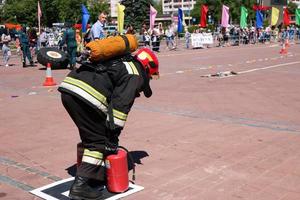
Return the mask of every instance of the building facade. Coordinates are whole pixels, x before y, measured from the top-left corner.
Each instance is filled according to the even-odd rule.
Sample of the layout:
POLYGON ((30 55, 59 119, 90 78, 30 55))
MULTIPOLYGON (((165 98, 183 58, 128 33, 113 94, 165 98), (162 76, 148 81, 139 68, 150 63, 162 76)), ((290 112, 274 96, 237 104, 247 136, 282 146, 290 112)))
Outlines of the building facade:
POLYGON ((196 2, 196 0, 162 0, 162 6, 163 14, 170 14, 177 13, 179 7, 180 8, 182 9, 184 13, 188 13, 193 9, 196 2))

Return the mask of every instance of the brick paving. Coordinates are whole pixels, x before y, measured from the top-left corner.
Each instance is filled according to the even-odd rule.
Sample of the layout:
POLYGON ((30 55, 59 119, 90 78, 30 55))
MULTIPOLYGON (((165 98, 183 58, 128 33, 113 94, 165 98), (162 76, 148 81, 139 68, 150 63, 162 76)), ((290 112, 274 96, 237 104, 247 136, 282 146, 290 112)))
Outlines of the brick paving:
MULTIPOLYGON (((143 199, 156 200, 238 200, 243 199, 252 200, 300 200, 300 112, 299 77, 300 73, 299 44, 293 44, 289 50, 288 55, 283 56, 279 54, 280 47, 275 45, 263 45, 191 50, 163 51, 158 55, 161 63, 161 79, 151 82, 154 94, 151 99, 141 98, 137 99, 121 137, 121 145, 126 146, 141 163, 137 165, 137 184, 146 187, 143 191, 125 198, 129 200, 143 199), (229 70, 244 73, 231 77, 203 77, 201 76, 229 70)), ((45 70, 38 70, 42 67, 22 69, 19 57, 14 57, 11 62, 16 65, 6 68, 0 65, 0 134, 2 143, 0 147, 0 198, 4 200, 19 200, 40 199, 28 193, 31 188, 36 188, 70 176, 67 169, 73 166, 76 160, 76 144, 79 140, 76 128, 63 108, 56 87, 42 87, 45 76, 45 70)), ((69 70, 53 70, 52 73, 55 81, 59 83, 69 70)))

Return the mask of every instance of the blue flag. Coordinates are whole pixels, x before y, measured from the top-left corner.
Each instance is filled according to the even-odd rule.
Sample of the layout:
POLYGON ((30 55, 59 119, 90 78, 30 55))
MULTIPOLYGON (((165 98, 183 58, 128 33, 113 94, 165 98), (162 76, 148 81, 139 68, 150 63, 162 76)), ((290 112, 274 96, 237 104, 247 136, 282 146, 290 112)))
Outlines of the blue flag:
POLYGON ((263 15, 260 10, 256 10, 256 28, 262 28, 263 26, 263 15))
POLYGON ((86 7, 82 4, 81 3, 82 13, 82 32, 85 33, 87 29, 87 25, 90 15, 86 7))
POLYGON ((179 33, 183 32, 183 12, 181 8, 178 8, 178 27, 177 32, 179 33))

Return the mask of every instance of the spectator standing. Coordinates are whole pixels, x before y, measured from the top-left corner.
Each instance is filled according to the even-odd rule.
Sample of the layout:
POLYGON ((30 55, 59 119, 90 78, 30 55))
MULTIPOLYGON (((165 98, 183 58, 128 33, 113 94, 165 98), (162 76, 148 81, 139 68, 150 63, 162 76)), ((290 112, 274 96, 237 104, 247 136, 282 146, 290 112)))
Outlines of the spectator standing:
POLYGON ((80 35, 80 30, 78 29, 76 29, 76 37, 77 49, 77 53, 79 53, 83 51, 83 46, 81 34, 80 35))
POLYGON ((68 22, 66 31, 63 33, 63 37, 59 45, 61 48, 65 43, 67 46, 67 51, 69 58, 70 69, 72 70, 75 66, 76 62, 76 52, 77 48, 76 35, 75 31, 72 27, 72 24, 68 22))
POLYGON ((150 43, 151 37, 147 31, 145 31, 143 36, 144 40, 144 46, 150 46, 150 43))
POLYGON ((32 59, 34 62, 34 59, 36 55, 37 45, 37 41, 38 39, 36 30, 33 28, 31 29, 30 29, 29 33, 28 37, 29 35, 29 46, 32 59))
POLYGON ((11 54, 10 48, 9 47, 9 43, 11 40, 11 39, 8 29, 2 33, 1 38, 2 44, 3 58, 5 67, 8 67, 9 66, 8 62, 10 58, 11 54))
POLYGON ((191 34, 188 30, 187 28, 185 31, 185 38, 186 48, 189 49, 190 40, 191 36, 191 34))
POLYGON ((19 37, 16 37, 15 42, 15 44, 17 55, 20 55, 21 51, 21 46, 19 37))
POLYGON ((173 49, 175 48, 174 45, 174 32, 171 26, 169 25, 167 30, 166 31, 165 36, 166 34, 166 41, 167 49, 173 49), (170 47, 171 44, 171 48, 170 47))
POLYGON ((106 35, 104 31, 105 21, 106 23, 107 18, 107 14, 104 12, 100 12, 99 16, 98 14, 98 19, 96 23, 92 26, 91 31, 91 36, 92 40, 104 39, 106 36, 106 35))
POLYGON ((135 32, 135 31, 132 25, 131 24, 127 26, 127 29, 126 34, 133 34, 134 36, 135 32))
POLYGON ((46 33, 43 28, 42 30, 41 28, 41 32, 39 38, 41 45, 41 47, 46 47, 47 46, 47 42, 48 38, 46 33))
POLYGON ((157 26, 153 29, 151 37, 152 45, 152 49, 153 51, 160 52, 160 35, 158 27, 157 26))
POLYGON ((27 67, 26 62, 26 57, 30 63, 30 66, 33 66, 33 63, 29 47, 29 39, 27 34, 26 33, 26 27, 23 27, 21 31, 19 32, 19 36, 21 47, 22 52, 23 56, 23 66, 24 68, 27 67))

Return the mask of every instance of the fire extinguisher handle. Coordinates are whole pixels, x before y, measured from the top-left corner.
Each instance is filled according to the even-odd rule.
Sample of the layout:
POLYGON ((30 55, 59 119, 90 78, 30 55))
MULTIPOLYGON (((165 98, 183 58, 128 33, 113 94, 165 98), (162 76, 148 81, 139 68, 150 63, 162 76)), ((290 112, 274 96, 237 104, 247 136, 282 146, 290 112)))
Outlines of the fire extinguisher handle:
POLYGON ((132 156, 128 150, 127 148, 126 150, 126 148, 122 146, 119 146, 117 147, 126 151, 130 161, 133 167, 133 168, 132 180, 133 184, 136 179, 135 170, 135 165, 134 160, 132 156))

